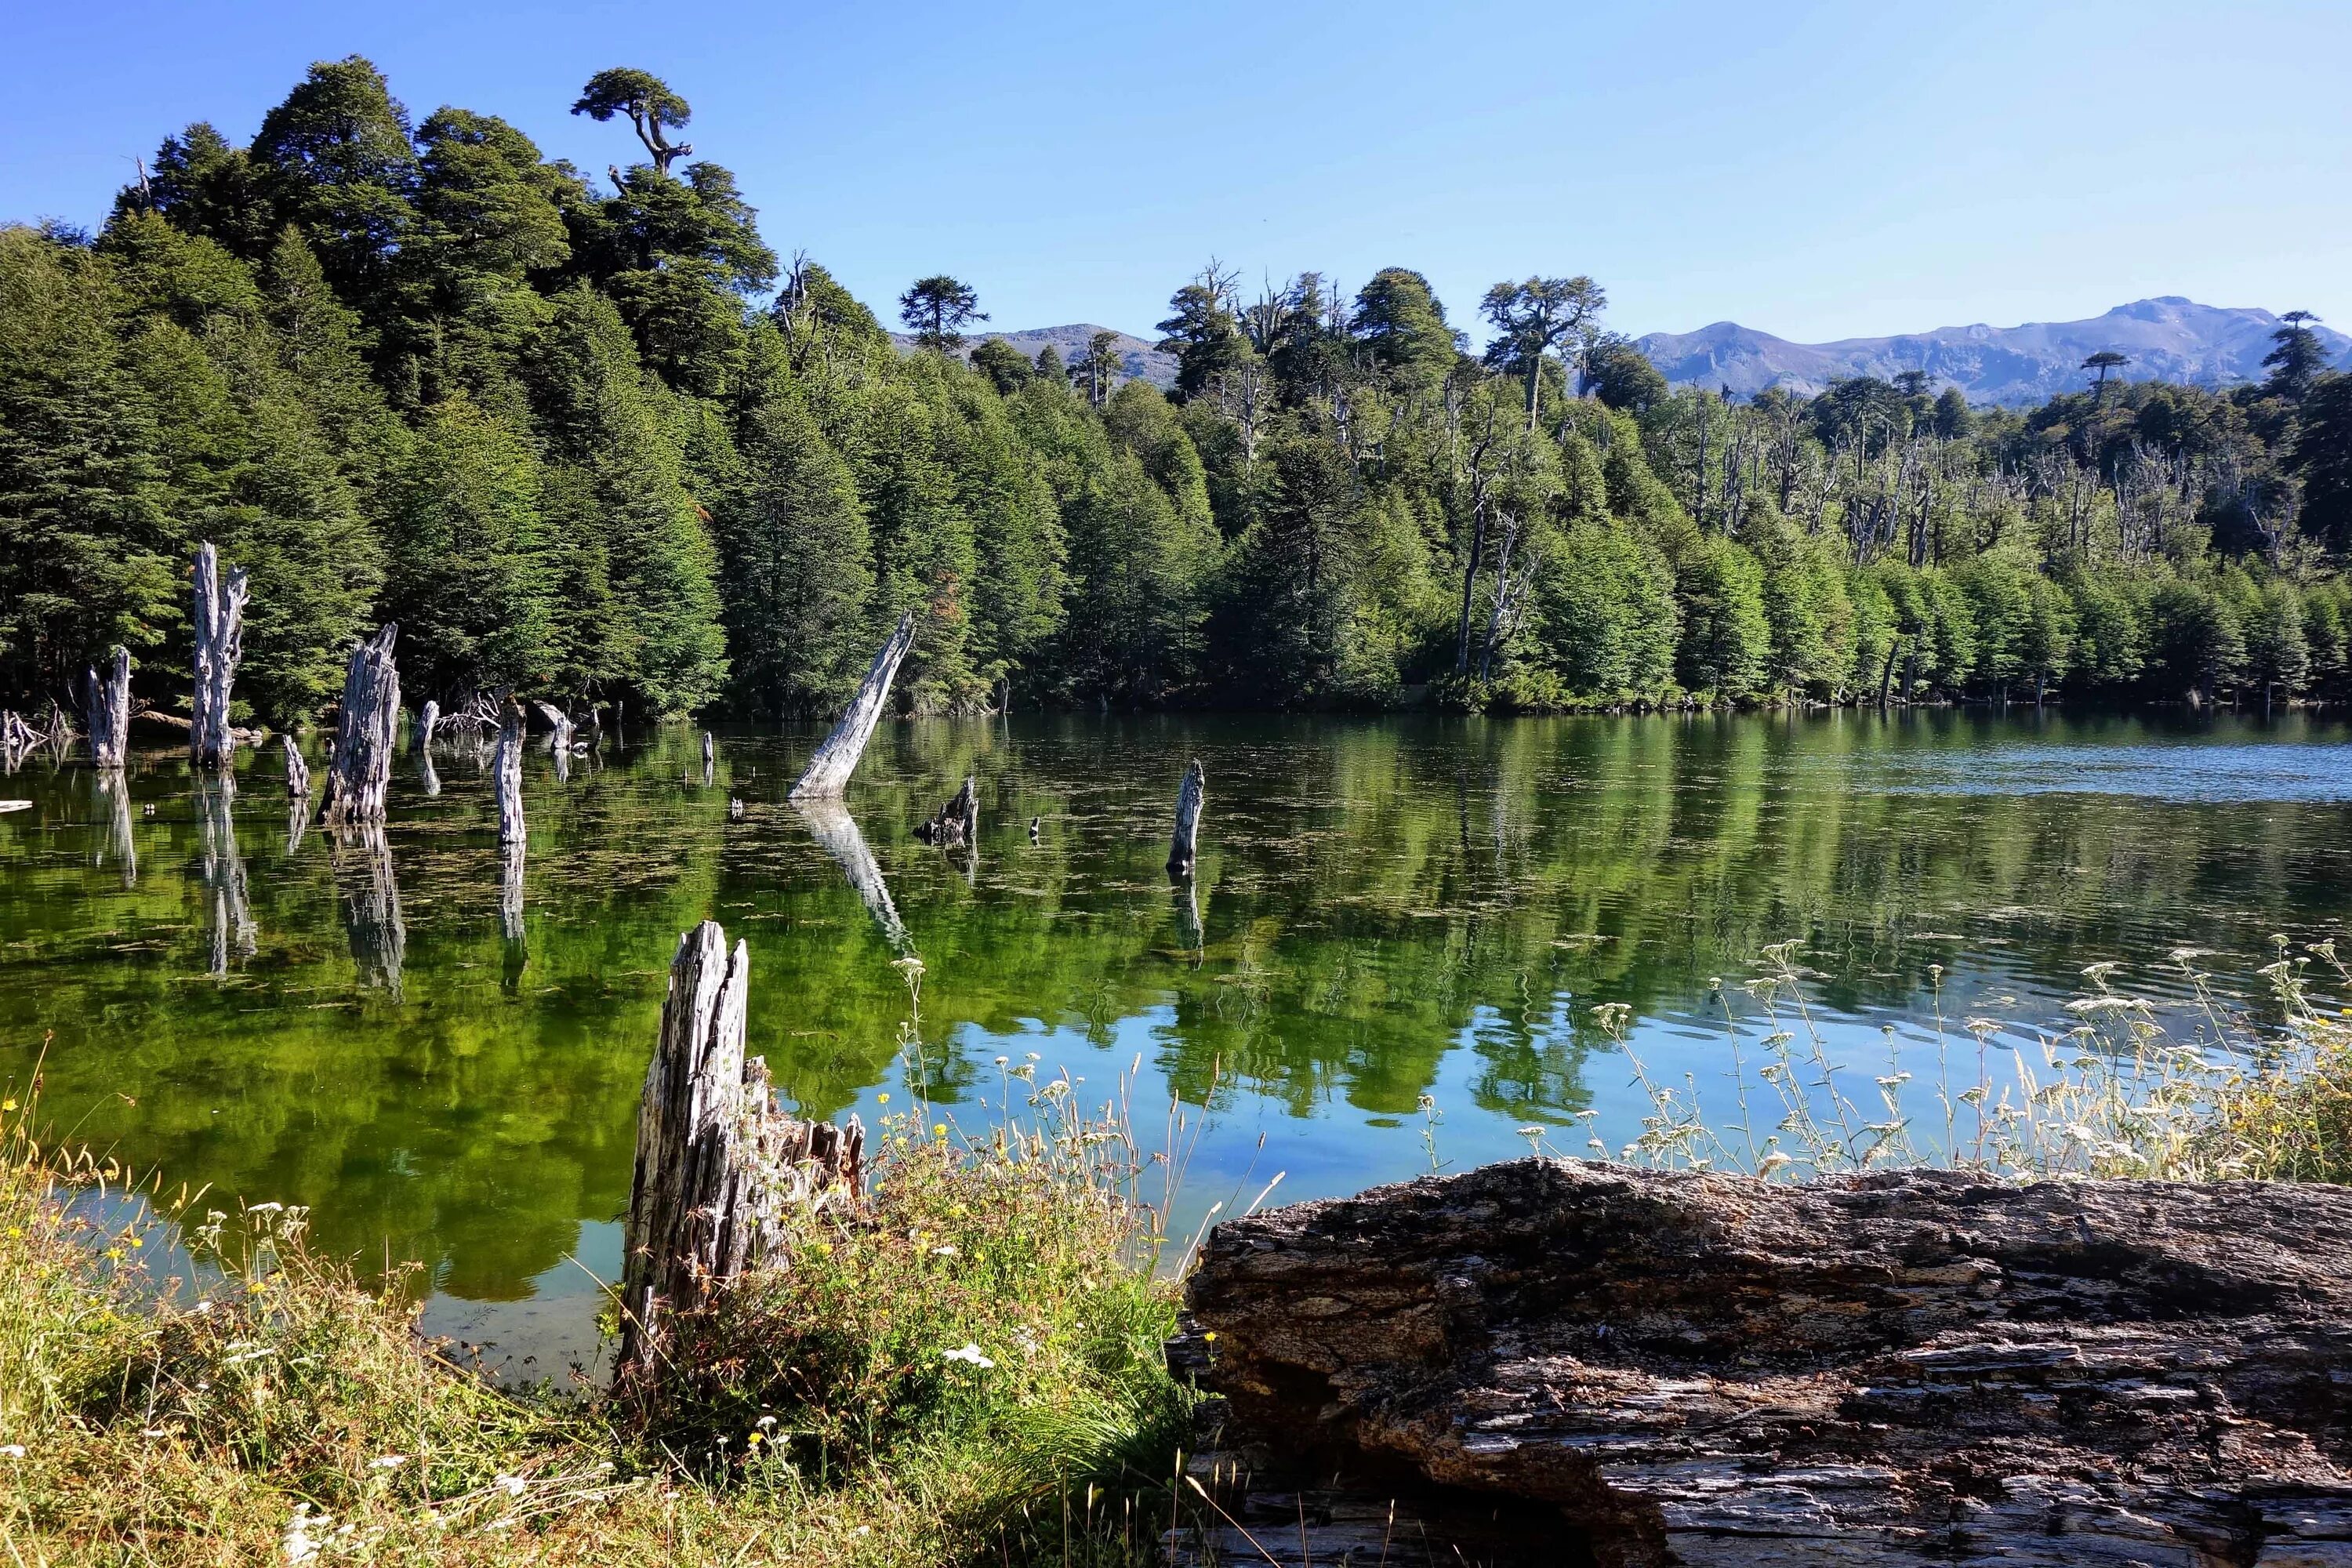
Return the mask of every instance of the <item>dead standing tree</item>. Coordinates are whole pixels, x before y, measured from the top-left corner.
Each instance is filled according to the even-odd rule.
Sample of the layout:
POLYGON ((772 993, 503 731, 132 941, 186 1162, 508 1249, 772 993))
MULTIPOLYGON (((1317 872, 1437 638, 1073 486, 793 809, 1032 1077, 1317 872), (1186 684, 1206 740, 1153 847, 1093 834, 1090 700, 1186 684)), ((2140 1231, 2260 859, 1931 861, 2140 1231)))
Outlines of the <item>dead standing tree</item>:
POLYGON ((879 649, 843 718, 816 751, 787 797, 794 801, 840 798, 883 711, 895 674, 915 638, 915 616, 912 610, 903 615, 892 635, 879 649))
POLYGON ((399 702, 399 677, 393 657, 397 624, 386 623, 373 637, 362 641, 352 651, 320 820, 331 826, 383 822, 393 759, 399 702))
POLYGON ((1167 870, 1172 879, 1188 880, 1192 877, 1197 857, 1197 836, 1200 817, 1205 803, 1205 773, 1199 759, 1191 760, 1180 786, 1167 870))
POLYGON ((682 937, 671 971, 659 1039, 644 1085, 627 1229, 615 1379, 650 1392, 663 1377, 662 1344, 670 1315, 697 1310, 773 1251, 789 1210, 857 1200, 862 1186, 863 1125, 803 1121, 777 1110, 764 1059, 744 1056, 749 949, 739 941, 730 952, 719 924, 706 921, 682 937))
POLYGON ((107 677, 102 680, 95 667, 87 670, 84 682, 85 724, 91 760, 100 769, 121 770, 127 757, 130 703, 130 657, 126 647, 116 647, 107 677))
POLYGON ((503 695, 499 706, 501 716, 491 767, 497 806, 500 864, 500 921, 502 936, 512 942, 523 935, 522 901, 526 829, 521 790, 521 758, 525 730, 524 711, 510 695, 503 695))
POLYGON ((242 655, 243 618, 249 596, 249 573, 241 567, 230 572, 224 592, 215 546, 207 541, 199 547, 194 572, 194 670, 190 741, 192 761, 199 767, 226 768, 232 760, 236 742, 230 721, 231 694, 242 655))

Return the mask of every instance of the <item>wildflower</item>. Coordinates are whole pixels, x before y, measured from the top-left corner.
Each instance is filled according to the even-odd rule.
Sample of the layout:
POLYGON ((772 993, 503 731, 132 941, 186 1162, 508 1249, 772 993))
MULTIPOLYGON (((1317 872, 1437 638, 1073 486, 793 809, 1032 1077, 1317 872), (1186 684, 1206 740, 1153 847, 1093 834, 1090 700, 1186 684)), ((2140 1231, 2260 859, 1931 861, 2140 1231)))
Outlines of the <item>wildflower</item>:
POLYGON ((878 1104, 887 1104, 891 1096, 887 1092, 883 1092, 878 1094, 877 1098, 878 1104))
POLYGON ((757 1446, 764 1440, 764 1434, 755 1429, 747 1433, 745 1439, 747 1446, 757 1446))
POLYGON ((376 1458, 371 1463, 371 1468, 380 1469, 394 1469, 406 1463, 408 1456, 397 1454, 387 1454, 376 1458))
POLYGON ((18 1108, 18 1102, 14 1097, 0 1100, 0 1112, 16 1111, 18 1108))
POLYGON ((171 1435, 168 1429, 150 1427, 142 1430, 142 1436, 151 1440, 163 1438, 171 1435))
POLYGON ((310 1503, 298 1502, 284 1532, 282 1545, 285 1560, 290 1563, 309 1563, 320 1554, 320 1542, 310 1533, 312 1529, 324 1530, 331 1522, 330 1515, 313 1514, 310 1503))
POLYGON ((959 1256, 959 1248, 952 1244, 938 1246, 930 1249, 933 1255, 950 1258, 959 1256))
POLYGON ((510 1497, 520 1497, 524 1493, 527 1484, 522 1477, 500 1473, 494 1477, 492 1486, 506 1492, 510 1497))
POLYGON ((273 1201, 249 1205, 248 1214, 282 1213, 285 1205, 281 1203, 273 1201))
MULTIPOLYGON (((764 1428, 774 1426, 777 1418, 772 1415, 764 1415, 758 1419, 756 1426, 764 1428)), ((606 1461, 604 1468, 612 1468, 610 1461, 606 1461)))
POLYGON ((26 1448, 21 1444, 0 1445, 0 1457, 21 1459, 26 1456, 26 1448))
POLYGON ((935 1123, 932 1130, 935 1137, 944 1139, 947 1135, 947 1129, 944 1123, 935 1123))
POLYGON ((1763 1156, 1758 1166, 1758 1175, 1769 1177, 1780 1169, 1793 1163, 1792 1157, 1782 1152, 1776 1150, 1763 1156))
POLYGON ((1203 1336, 1204 1342, 1213 1342, 1218 1337, 1216 1331, 1206 1331, 1203 1336))
POLYGON ((983 1353, 975 1342, 967 1342, 962 1347, 943 1352, 943 1359, 952 1362, 963 1362, 982 1370, 993 1368, 994 1363, 983 1353))

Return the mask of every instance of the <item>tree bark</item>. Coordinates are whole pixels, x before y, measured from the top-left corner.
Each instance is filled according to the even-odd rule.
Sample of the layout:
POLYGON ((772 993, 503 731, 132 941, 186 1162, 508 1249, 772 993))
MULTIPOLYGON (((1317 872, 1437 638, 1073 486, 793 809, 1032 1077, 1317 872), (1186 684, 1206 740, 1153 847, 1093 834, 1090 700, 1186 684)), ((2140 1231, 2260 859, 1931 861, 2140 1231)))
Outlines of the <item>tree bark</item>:
POLYGON ((130 657, 126 648, 118 645, 104 679, 94 668, 87 670, 84 685, 86 728, 92 763, 102 769, 121 769, 126 763, 130 710, 130 657))
POLYGON ((350 658, 321 818, 330 826, 383 822, 394 753, 399 702, 399 677, 393 655, 398 626, 387 622, 375 636, 356 645, 350 658))
POLYGON ((499 737, 492 756, 491 773, 497 805, 499 840, 501 845, 521 844, 525 839, 526 826, 521 789, 521 756, 524 742, 524 712, 510 696, 503 700, 499 737))
POLYGON ((310 775, 308 764, 294 736, 289 732, 280 736, 285 766, 288 791, 289 798, 299 801, 307 799, 310 793, 310 775))
MULTIPOLYGON (((1429 1541, 1391 1562, 1565 1563, 1626 1568, 1669 1564, 2341 1564, 2352 1561, 2352 1411, 2340 1386, 2352 1354, 2352 1193, 2339 1187, 2254 1183, 2053 1182, 2020 1185, 1953 1172, 1888 1173, 1782 1186, 1740 1176, 1671 1174, 1575 1161, 1525 1160, 1247 1217, 1217 1227, 1189 1289, 1190 1327, 1171 1352, 1229 1401, 1222 1461, 1244 1472, 1219 1501, 1264 1542, 1292 1523, 1291 1541, 1395 1500, 1429 1541), (1332 1489, 1317 1499, 1267 1491, 1288 1473, 1332 1489)), ((1314 1562, 1339 1562, 1338 1527, 1312 1548, 1314 1562)))
POLYGON ((763 1059, 744 1056, 749 948, 739 941, 730 954, 720 925, 706 921, 682 937, 672 967, 660 1034, 643 1090, 625 1255, 616 1380, 646 1385, 662 1382, 661 1347, 669 1314, 696 1310, 769 1255, 790 1209, 858 1198, 862 1185, 863 1127, 854 1120, 847 1127, 796 1120, 777 1110, 763 1059))
POLYGON ((1173 832, 1166 868, 1171 879, 1190 879, 1195 868, 1199 820, 1205 803, 1205 773, 1200 760, 1191 760, 1179 787, 1173 832))
POLYGON ((882 713, 896 673, 915 637, 915 616, 908 610, 878 652, 845 714, 815 752, 787 798, 796 801, 841 797, 882 713))
POLYGON ((242 657, 243 616, 249 597, 248 572, 241 567, 231 572, 223 593, 215 546, 208 541, 200 546, 194 567, 194 669, 190 740, 192 760, 198 766, 226 767, 233 757, 236 742, 230 724, 230 706, 235 677, 242 657))
POLYGON ((960 790, 934 816, 917 827, 917 837, 926 842, 943 847, 963 847, 977 843, 978 812, 974 779, 968 774, 960 790))
POLYGON ((437 700, 428 700, 417 717, 413 735, 413 748, 420 754, 426 752, 433 743, 441 716, 441 710, 437 700))

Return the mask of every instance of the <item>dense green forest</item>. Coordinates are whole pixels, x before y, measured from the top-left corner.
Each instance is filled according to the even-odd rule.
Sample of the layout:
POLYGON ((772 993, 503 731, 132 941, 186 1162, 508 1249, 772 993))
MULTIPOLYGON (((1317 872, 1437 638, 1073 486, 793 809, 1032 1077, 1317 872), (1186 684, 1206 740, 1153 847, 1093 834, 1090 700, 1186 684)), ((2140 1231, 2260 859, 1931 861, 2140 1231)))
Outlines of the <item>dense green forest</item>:
POLYGON ((964 339, 982 301, 952 276, 921 278, 898 300, 910 353, 813 259, 779 258, 729 171, 671 138, 690 121, 687 100, 642 71, 602 72, 574 105, 639 157, 595 182, 497 117, 446 106, 415 125, 370 62, 317 64, 242 147, 203 122, 166 141, 94 237, 55 225, 0 228, 0 703, 68 698, 77 671, 118 641, 132 648, 146 697, 170 701, 188 666, 186 562, 205 538, 254 579, 242 697, 265 721, 299 723, 331 700, 360 629, 396 618, 413 700, 505 685, 635 713, 811 714, 838 704, 887 624, 912 608, 921 629, 901 689, 921 712, 1041 704, 1379 706, 1416 700, 1500 710, 1696 700, 2079 697, 2257 701, 2352 690, 2351 595, 2330 562, 2352 542, 2352 378, 2332 374, 2299 313, 2281 328, 2267 382, 2225 393, 2119 379, 2025 412, 1977 410, 1916 375, 1745 402, 1667 385, 1606 321, 1603 291, 1583 277, 1497 284, 1478 305, 1482 355, 1416 272, 1386 268, 1350 297, 1312 272, 1247 299, 1214 263, 1175 292, 1162 331, 1182 367, 1173 396, 1118 376, 1103 345, 1073 366, 964 339))

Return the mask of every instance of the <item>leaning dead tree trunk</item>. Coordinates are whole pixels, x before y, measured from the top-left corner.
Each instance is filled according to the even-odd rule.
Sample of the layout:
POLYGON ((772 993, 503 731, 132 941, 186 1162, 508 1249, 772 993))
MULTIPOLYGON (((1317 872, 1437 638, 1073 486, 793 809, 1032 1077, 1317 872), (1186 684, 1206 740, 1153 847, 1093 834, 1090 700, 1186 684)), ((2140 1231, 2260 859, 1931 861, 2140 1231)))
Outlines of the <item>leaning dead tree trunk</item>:
POLYGON ((765 1062, 744 1055, 749 948, 739 941, 730 953, 721 926, 706 921, 683 936, 673 963, 659 1039, 643 1089, 621 1294, 621 1328, 615 1378, 651 1385, 662 1381, 661 1348, 671 1315, 694 1310, 766 1257, 779 1238, 789 1208, 857 1200, 862 1184, 863 1128, 855 1119, 847 1127, 793 1119, 775 1107, 765 1062))
POLYGON ((86 672, 84 689, 86 731, 92 763, 100 768, 119 769, 124 766, 127 756, 130 702, 130 657, 126 648, 118 645, 104 679, 94 667, 86 672))
POLYGON ((569 716, 560 708, 542 700, 536 700, 533 704, 551 731, 550 748, 559 752, 568 752, 572 744, 574 726, 569 716))
POLYGON ((788 795, 791 800, 837 798, 841 796, 883 711, 895 674, 915 638, 915 616, 909 610, 877 654, 860 687, 840 721, 814 752, 803 773, 788 795))
POLYGON ((1170 877, 1181 879, 1192 877, 1196 861, 1196 844, 1199 821, 1205 799, 1205 777, 1203 766, 1196 758, 1189 763, 1177 798, 1175 821, 1167 868, 1170 877))
MULTIPOLYGON (((1671 1174, 1570 1160, 1523 1160, 1249 1216, 1217 1227, 1188 1287, 1191 1331, 1174 1352, 1229 1402, 1218 1473, 1231 1562, 1373 1562, 1384 1515, 1395 1521, 1390 1564, 1588 1563, 1605 1568, 1822 1564, 2334 1564, 2352 1560, 2352 1458, 2341 1379, 2352 1342, 2352 1191, 2285 1183, 2007 1182, 1963 1173, 1901 1171, 1781 1185, 1728 1174, 1671 1174), (1286 1555, 1254 1554, 1240 1530, 1286 1555)), ((1178 1540, 1172 1562, 1202 1561, 1218 1542, 1178 1540)))
POLYGON ((491 771, 497 804, 499 840, 503 845, 523 843, 526 829, 521 788, 521 755, 524 741, 524 713, 510 697, 504 702, 498 741, 493 752, 491 771))
POLYGON ((361 642, 351 655, 321 817, 329 826, 382 822, 385 816, 385 799, 391 775, 399 700, 399 679, 393 655, 398 626, 388 622, 373 637, 361 642))
POLYGON ((248 572, 241 567, 230 572, 224 593, 215 545, 206 541, 199 549, 194 568, 194 675, 190 740, 192 760, 197 766, 226 767, 233 758, 235 740, 230 724, 230 703, 235 677, 242 657, 243 617, 249 595, 248 572))
POLYGON ((959 792, 932 817, 917 827, 916 834, 922 841, 944 847, 962 847, 977 843, 978 812, 974 779, 968 774, 959 792))

